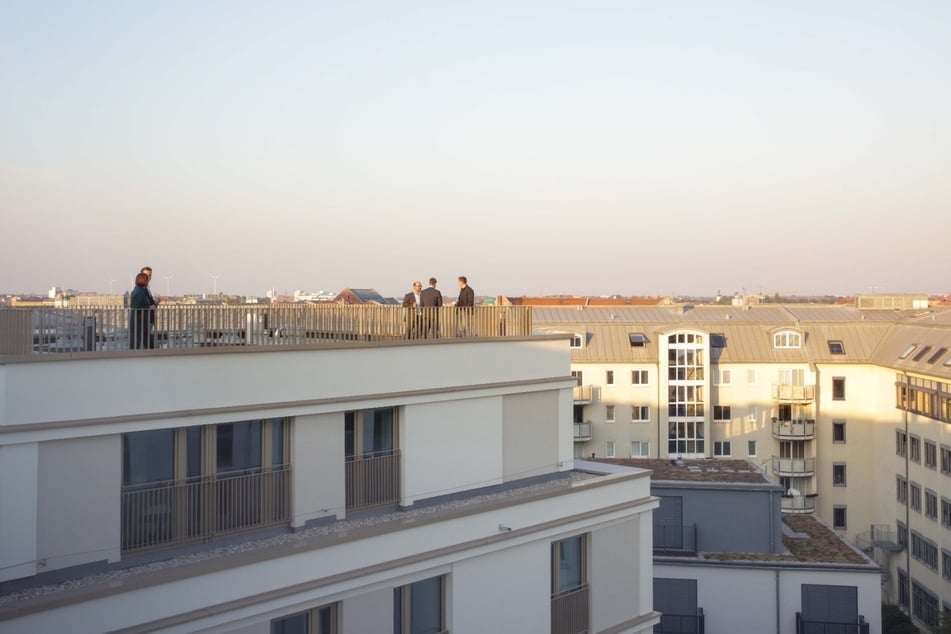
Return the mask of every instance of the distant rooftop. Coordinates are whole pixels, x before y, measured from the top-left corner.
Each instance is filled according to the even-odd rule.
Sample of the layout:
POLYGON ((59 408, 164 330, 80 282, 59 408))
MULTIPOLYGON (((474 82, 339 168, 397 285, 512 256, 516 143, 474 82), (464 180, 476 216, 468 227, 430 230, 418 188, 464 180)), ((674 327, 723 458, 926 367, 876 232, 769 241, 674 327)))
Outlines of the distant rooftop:
POLYGON ((605 459, 597 458, 595 462, 652 470, 652 481, 671 481, 772 484, 763 472, 750 462, 742 460, 696 459, 683 460, 679 463, 673 460, 636 458, 614 459, 605 459))

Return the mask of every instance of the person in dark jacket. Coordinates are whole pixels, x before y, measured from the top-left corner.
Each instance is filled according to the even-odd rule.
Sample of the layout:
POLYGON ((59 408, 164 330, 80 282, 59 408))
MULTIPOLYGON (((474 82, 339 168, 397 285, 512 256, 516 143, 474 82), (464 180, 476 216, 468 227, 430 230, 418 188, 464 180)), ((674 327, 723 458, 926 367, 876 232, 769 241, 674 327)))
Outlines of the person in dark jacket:
POLYGON ((149 282, 148 274, 139 272, 135 279, 135 286, 130 295, 130 316, 129 329, 130 349, 153 348, 151 329, 152 323, 150 316, 152 312, 152 299, 147 287, 149 282))
POLYGON ((432 277, 429 280, 429 286, 420 292, 420 304, 423 310, 423 320, 424 336, 436 338, 439 336, 439 308, 443 306, 443 298, 441 293, 436 287, 437 282, 436 278, 432 277))
POLYGON ((472 323, 475 301, 475 297, 474 290, 468 285, 466 276, 458 276, 458 283, 460 290, 456 304, 457 330, 457 336, 472 336, 472 323))

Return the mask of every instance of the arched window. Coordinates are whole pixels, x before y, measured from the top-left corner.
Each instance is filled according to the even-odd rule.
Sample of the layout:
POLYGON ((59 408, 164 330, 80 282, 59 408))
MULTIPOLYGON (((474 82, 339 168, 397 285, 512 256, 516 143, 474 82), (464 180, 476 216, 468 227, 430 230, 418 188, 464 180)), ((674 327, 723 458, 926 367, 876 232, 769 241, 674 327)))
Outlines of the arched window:
POLYGON ((774 337, 774 348, 800 348, 802 337, 800 333, 795 331, 783 331, 775 334, 774 337))

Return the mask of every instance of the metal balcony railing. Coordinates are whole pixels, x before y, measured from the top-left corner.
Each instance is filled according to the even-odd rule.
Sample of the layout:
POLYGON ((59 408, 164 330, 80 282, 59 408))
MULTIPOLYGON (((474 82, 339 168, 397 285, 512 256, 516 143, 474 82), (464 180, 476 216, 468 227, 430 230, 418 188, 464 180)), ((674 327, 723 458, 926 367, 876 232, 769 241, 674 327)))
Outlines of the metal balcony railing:
POLYGON ((551 634, 589 634, 589 618, 590 604, 589 587, 586 583, 577 588, 554 595, 551 600, 551 634))
POLYGON ((592 436, 592 423, 588 421, 586 422, 578 423, 574 423, 574 442, 584 442, 590 440, 592 436))
POLYGON ((815 401, 815 384, 807 385, 772 384, 772 396, 774 400, 792 402, 815 401))
POLYGON ((781 499, 781 510, 783 513, 798 514, 812 514, 816 511, 815 495, 801 496, 788 496, 784 495, 781 499))
POLYGON ((346 511, 363 510, 381 506, 395 504, 399 501, 400 487, 400 451, 387 451, 356 457, 346 457, 346 511))
POLYGON ((772 432, 774 437, 781 438, 793 438, 806 440, 814 438, 815 434, 815 420, 811 419, 806 419, 782 421, 774 418, 772 422, 772 432))
POLYGON ((702 608, 698 608, 696 614, 679 614, 663 613, 658 624, 654 625, 653 634, 704 634, 705 630, 704 616, 702 608))
POLYGON ((797 611, 796 616, 796 634, 869 634, 870 628, 863 615, 859 615, 856 621, 847 623, 839 622, 830 622, 814 620, 810 620, 803 617, 801 613, 797 611))
POLYGON ((121 524, 122 550, 129 551, 209 539, 222 534, 283 524, 289 521, 290 479, 290 467, 284 467, 268 471, 257 470, 237 472, 224 475, 198 478, 184 482, 172 482, 124 487, 121 494, 121 524))
POLYGON ((275 304, 230 306, 161 305, 154 311, 138 311, 117 307, 41 308, 0 308, 0 354, 9 356, 144 349, 182 349, 224 346, 275 346, 447 338, 513 338, 530 336, 532 332, 531 306, 482 306, 466 309, 451 307, 427 308, 417 311, 396 306, 370 305, 275 304))
POLYGON ((777 456, 773 456, 772 465, 774 475, 789 476, 809 476, 814 475, 815 469, 815 458, 785 458, 777 456))

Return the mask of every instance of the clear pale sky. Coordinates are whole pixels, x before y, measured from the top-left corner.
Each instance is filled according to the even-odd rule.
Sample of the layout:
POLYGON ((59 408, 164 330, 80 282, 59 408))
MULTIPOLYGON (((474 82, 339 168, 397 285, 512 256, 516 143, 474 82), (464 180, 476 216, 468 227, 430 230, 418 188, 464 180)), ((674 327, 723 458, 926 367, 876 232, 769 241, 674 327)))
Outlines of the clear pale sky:
POLYGON ((759 291, 770 293, 948 292, 951 207, 951 1, 689 1, 265 2, 0 0, 0 292, 44 291, 52 285, 100 292, 128 290, 140 265, 154 266, 156 294, 212 291, 247 294, 374 287, 385 295, 402 295, 413 280, 436 275, 444 292, 455 295, 455 276, 465 273, 478 294, 705 294, 759 291))

